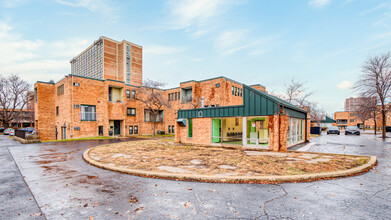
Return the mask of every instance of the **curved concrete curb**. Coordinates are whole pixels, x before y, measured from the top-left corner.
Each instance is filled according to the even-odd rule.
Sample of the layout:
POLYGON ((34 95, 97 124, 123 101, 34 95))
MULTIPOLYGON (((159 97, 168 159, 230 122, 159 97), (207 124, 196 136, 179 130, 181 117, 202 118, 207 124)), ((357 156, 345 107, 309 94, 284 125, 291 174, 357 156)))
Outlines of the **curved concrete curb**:
POLYGON ((88 152, 94 148, 90 148, 83 153, 83 159, 90 164, 103 169, 139 176, 152 178, 169 179, 179 180, 194 181, 209 182, 232 183, 263 183, 288 182, 311 181, 322 179, 327 179, 350 176, 355 175, 361 174, 368 171, 376 165, 376 156, 370 156, 369 162, 363 165, 351 169, 331 172, 309 174, 291 175, 285 175, 277 176, 279 175, 261 176, 223 176, 201 175, 186 174, 172 173, 164 173, 149 171, 136 170, 130 169, 111 166, 98 162, 89 157, 88 152))

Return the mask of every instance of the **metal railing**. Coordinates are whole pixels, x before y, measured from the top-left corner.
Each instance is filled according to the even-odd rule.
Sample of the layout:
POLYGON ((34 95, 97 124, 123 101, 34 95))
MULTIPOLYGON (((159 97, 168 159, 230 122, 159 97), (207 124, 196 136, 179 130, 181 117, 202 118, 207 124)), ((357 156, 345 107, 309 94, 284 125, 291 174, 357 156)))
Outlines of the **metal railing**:
POLYGON ((96 121, 96 112, 80 112, 80 120, 83 121, 96 121))

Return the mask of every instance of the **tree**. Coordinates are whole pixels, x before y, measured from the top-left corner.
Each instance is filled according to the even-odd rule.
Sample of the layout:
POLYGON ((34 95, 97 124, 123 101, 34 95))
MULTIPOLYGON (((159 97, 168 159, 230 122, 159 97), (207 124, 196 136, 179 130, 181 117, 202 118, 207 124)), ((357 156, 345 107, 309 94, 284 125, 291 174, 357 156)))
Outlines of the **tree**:
POLYGON ((365 97, 369 97, 376 96, 380 104, 380 112, 382 120, 382 138, 385 139, 386 137, 386 114, 389 110, 386 103, 389 99, 389 94, 391 86, 391 53, 385 53, 379 55, 368 58, 364 63, 362 67, 362 73, 359 79, 354 87, 355 90, 359 92, 361 96, 365 97))
POLYGON ((284 90, 283 95, 282 95, 285 100, 300 107, 310 106, 309 105, 309 103, 308 98, 314 93, 310 92, 307 92, 305 87, 305 83, 303 82, 298 82, 293 79, 295 78, 292 78, 291 82, 288 84, 284 84, 284 90))
POLYGON ((30 84, 23 80, 18 76, 13 74, 7 77, 0 76, 0 119, 2 122, 4 127, 7 128, 9 123, 13 121, 21 115, 22 111, 26 106, 29 100, 29 96, 27 94, 30 88, 30 84))
POLYGON ((161 88, 166 85, 165 84, 165 83, 155 81, 147 79, 143 82, 143 86, 137 89, 138 93, 138 95, 134 98, 144 104, 146 110, 150 116, 150 121, 153 122, 153 131, 152 136, 154 137, 155 136, 156 124, 158 121, 161 110, 162 111, 163 107, 169 107, 169 102, 167 102, 166 98, 165 98, 163 90, 161 88))
POLYGON ((376 136, 377 128, 376 118, 378 110, 376 97, 361 97, 358 102, 356 107, 357 111, 357 118, 361 120, 363 123, 363 128, 365 131, 365 121, 366 121, 372 118, 374 120, 375 128, 375 134, 376 136))
POLYGON ((326 113, 324 109, 319 107, 318 108, 318 104, 314 102, 310 103, 309 104, 309 110, 311 119, 317 123, 318 124, 319 124, 325 119, 326 113))

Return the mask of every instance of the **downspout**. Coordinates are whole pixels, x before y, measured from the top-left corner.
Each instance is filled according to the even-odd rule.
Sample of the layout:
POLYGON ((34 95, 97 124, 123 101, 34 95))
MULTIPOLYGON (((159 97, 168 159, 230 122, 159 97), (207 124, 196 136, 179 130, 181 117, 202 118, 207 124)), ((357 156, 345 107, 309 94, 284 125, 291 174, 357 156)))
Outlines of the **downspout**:
POLYGON ((307 114, 305 114, 305 142, 308 142, 307 135, 308 130, 307 121, 308 121, 307 114))
POLYGON ((73 81, 73 73, 71 77, 72 79, 71 87, 72 85, 71 94, 72 92, 71 96, 71 100, 72 98, 71 103, 71 139, 73 139, 74 125, 74 111, 73 104, 74 106, 73 100, 74 102, 73 95, 73 86, 74 88, 73 81))
POLYGON ((281 106, 279 102, 278 107, 278 132, 279 130, 278 139, 278 151, 280 151, 281 141, 281 118, 280 120, 281 114, 281 106))

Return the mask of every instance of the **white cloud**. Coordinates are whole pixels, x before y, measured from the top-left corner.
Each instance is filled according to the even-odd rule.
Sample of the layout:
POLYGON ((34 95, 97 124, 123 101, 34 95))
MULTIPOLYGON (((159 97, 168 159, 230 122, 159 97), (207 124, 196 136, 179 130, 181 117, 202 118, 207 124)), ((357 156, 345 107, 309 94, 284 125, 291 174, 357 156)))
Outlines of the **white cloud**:
POLYGON ((331 0, 309 0, 308 4, 313 7, 318 8, 324 7, 325 6, 330 3, 331 0))
POLYGON ((238 30, 234 30, 226 31, 217 36, 215 40, 215 48, 219 51, 222 56, 228 56, 237 53, 237 52, 246 50, 248 55, 252 56, 256 56, 261 55, 269 51, 270 51, 270 47, 274 45, 276 40, 280 36, 256 37, 251 37, 251 31, 247 29, 240 29, 238 30))
POLYGON ((186 49, 183 47, 171 47, 167 46, 151 45, 145 45, 143 49, 143 53, 147 55, 166 55, 182 53, 186 49))
POLYGON ((38 39, 33 40, 27 39, 12 28, 9 21, 0 21, 0 74, 5 75, 13 73, 23 75, 23 77, 33 83, 38 80, 45 81, 49 79, 59 80, 57 77, 70 73, 70 67, 69 60, 88 46, 92 41, 74 38, 49 42, 38 39))
POLYGON ((382 3, 372 8, 365 10, 360 13, 361 16, 370 14, 377 11, 390 6, 390 3, 382 3))
POLYGON ((110 19, 111 22, 117 22, 119 18, 118 14, 116 13, 117 9, 113 6, 115 4, 110 0, 55 0, 60 4, 61 4, 73 7, 81 7, 86 9, 92 12, 101 14, 106 17, 110 19))
POLYGON ((353 88, 354 84, 353 82, 349 81, 343 81, 337 85, 338 88, 342 90, 348 90, 353 88))
POLYGON ((171 7, 171 12, 170 10, 171 15, 174 19, 176 28, 186 28, 192 25, 197 24, 202 24, 207 22, 211 18, 221 13, 222 12, 221 8, 225 1, 223 0, 173 0, 168 3, 171 7))
POLYGON ((171 29, 183 29, 191 34, 192 36, 197 37, 204 35, 213 31, 218 27, 218 21, 220 16, 226 13, 229 8, 233 5, 242 4, 245 0, 169 0, 166 5, 168 9, 169 17, 169 23, 171 29))

